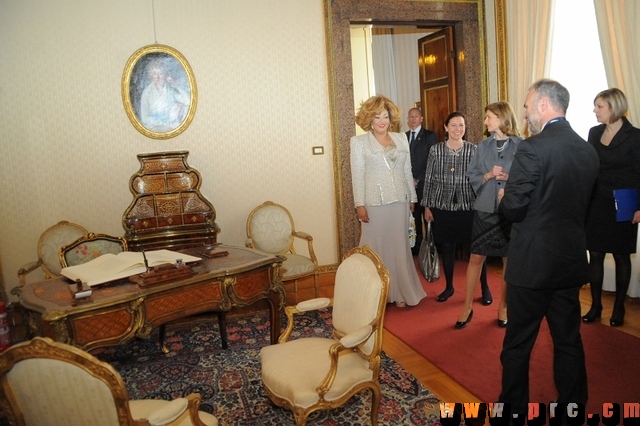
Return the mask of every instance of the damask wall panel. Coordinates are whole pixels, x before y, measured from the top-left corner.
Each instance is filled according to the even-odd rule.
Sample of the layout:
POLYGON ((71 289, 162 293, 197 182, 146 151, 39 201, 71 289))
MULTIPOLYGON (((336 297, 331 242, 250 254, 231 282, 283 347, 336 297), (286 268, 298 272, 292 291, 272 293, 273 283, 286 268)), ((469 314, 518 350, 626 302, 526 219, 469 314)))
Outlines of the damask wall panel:
POLYGON ((128 189, 128 178, 139 169, 137 153, 189 150, 189 164, 202 174, 201 192, 215 207, 221 232, 217 240, 229 244, 244 245, 246 217, 254 207, 269 199, 284 205, 292 212, 298 228, 312 234, 320 264, 337 263, 337 233, 332 166, 322 1, 277 0, 258 2, 249 0, 176 2, 171 0, 140 1, 56 0, 41 3, 33 0, 5 0, 0 3, 0 153, 3 183, 0 187, 0 211, 3 222, 0 232, 0 260, 7 290, 17 285, 17 269, 36 258, 36 243, 43 230, 61 220, 75 221, 93 232, 123 235, 122 215, 133 198, 128 189), (155 42, 173 47, 185 56, 193 71, 197 86, 198 102, 195 116, 189 127, 174 139, 153 140, 136 131, 126 116, 121 96, 121 78, 127 60, 138 48, 155 42), (312 156, 312 146, 324 146, 325 155, 312 156))

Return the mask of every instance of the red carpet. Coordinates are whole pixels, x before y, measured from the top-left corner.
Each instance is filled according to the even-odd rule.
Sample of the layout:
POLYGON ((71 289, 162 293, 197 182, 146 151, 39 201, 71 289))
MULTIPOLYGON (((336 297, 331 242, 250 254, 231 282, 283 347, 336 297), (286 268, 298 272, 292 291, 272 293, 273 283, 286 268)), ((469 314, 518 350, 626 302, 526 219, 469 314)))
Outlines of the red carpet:
MULTIPOLYGON (((417 307, 399 308, 391 304, 386 309, 385 328, 411 347, 484 402, 496 402, 499 396, 502 370, 499 358, 505 331, 496 324, 500 278, 495 272, 488 272, 489 283, 494 297, 494 304, 487 306, 480 305, 480 289, 478 289, 473 318, 466 328, 458 330, 453 327, 461 311, 464 299, 464 275, 466 271, 466 262, 457 262, 454 283, 456 293, 447 302, 437 302, 436 297, 445 287, 444 276, 434 283, 429 283, 422 279, 423 285, 428 295, 417 307)), ((582 325, 581 332, 586 354, 589 394, 586 413, 601 413, 603 402, 627 403, 640 400, 640 339, 599 323, 582 325)), ((558 398, 553 381, 553 347, 547 324, 543 322, 531 359, 530 380, 530 398, 532 402, 548 403, 558 398)))

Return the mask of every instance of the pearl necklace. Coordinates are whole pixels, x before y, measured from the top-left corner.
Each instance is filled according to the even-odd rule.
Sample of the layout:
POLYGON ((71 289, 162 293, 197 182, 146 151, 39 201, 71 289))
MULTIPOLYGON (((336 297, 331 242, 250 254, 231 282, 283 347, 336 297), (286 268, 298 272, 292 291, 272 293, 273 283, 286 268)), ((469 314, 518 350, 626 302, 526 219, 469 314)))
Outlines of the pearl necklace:
MULTIPOLYGON (((501 147, 497 147, 497 152, 499 153, 503 152, 505 148, 506 148, 510 141, 509 137, 508 139, 506 139, 501 147)), ((496 141, 497 143, 497 140, 496 141)))

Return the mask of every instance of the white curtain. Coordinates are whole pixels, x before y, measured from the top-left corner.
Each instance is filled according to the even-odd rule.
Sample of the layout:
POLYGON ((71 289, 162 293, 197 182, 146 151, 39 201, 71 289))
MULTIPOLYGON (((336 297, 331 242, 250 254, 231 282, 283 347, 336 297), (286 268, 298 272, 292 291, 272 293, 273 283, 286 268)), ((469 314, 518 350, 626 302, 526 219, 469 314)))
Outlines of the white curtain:
POLYGON ((397 103, 397 95, 395 61, 393 38, 392 29, 372 28, 372 60, 374 72, 374 79, 376 94, 384 96, 397 103))
POLYGON ((508 50, 508 85, 509 101, 520 121, 521 129, 524 129, 524 109, 523 105, 530 85, 539 79, 548 76, 550 67, 553 13, 555 0, 530 0, 526 1, 506 1, 506 11, 508 50))
POLYGON ((629 105, 629 119, 635 127, 640 127, 640 79, 637 69, 640 65, 640 34, 637 27, 640 22, 640 2, 636 0, 594 0, 597 24, 607 80, 609 87, 617 87, 626 94, 629 105))

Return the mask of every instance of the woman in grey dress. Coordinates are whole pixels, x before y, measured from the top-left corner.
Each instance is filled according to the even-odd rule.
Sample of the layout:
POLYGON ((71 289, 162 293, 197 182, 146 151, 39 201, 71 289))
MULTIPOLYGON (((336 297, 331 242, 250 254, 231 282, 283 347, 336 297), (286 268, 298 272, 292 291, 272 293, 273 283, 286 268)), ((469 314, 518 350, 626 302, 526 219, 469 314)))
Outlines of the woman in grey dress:
POLYGON ((426 295, 418 276, 410 249, 408 232, 410 216, 417 200, 411 167, 409 145, 405 134, 389 131, 398 128, 401 112, 399 108, 388 99, 382 96, 375 96, 362 103, 355 118, 356 123, 368 133, 352 137, 350 143, 351 152, 350 157, 354 202, 358 219, 361 223, 361 232, 360 245, 368 244, 379 255, 389 272, 390 280, 388 302, 394 302, 400 307, 417 305, 426 295))
MULTIPOLYGON (((486 106, 484 123, 491 136, 480 142, 466 174, 476 195, 472 230, 471 253, 466 275, 466 286, 465 303, 455 327, 464 328, 471 318, 473 300, 482 268, 488 255, 502 257, 503 273, 507 262, 506 255, 509 241, 510 225, 498 212, 498 190, 505 186, 517 147, 521 140, 515 115, 509 102, 499 101, 486 106)), ((502 281, 497 323, 501 327, 507 327, 506 282, 502 281)))

